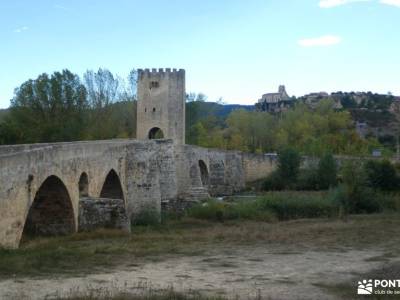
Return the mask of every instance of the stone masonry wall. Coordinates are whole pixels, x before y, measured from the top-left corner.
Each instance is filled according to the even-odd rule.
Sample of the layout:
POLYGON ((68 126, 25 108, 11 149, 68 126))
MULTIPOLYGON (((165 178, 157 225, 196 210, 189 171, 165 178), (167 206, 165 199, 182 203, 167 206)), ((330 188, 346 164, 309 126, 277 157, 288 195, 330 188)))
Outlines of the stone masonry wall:
POLYGON ((277 165, 277 156, 275 155, 258 154, 246 153, 242 153, 242 159, 243 163, 244 173, 245 182, 252 182, 267 177, 270 173, 276 169, 277 165))
POLYGON ((244 188, 245 184, 244 179, 244 169, 243 169, 241 153, 233 151, 227 151, 215 149, 210 149, 189 145, 175 146, 175 152, 176 172, 178 191, 178 197, 186 198, 191 193, 193 189, 205 188, 211 196, 224 195, 229 195, 244 188), (209 179, 206 187, 202 184, 200 167, 199 166, 199 161, 201 161, 206 165, 209 179))
MULTIPOLYGON (((145 209, 150 208, 161 212, 161 202, 184 208, 186 204, 205 199, 210 196, 229 195, 244 189, 245 183, 267 176, 273 169, 277 162, 272 158, 264 155, 245 154, 240 152, 204 148, 188 145, 179 145, 170 140, 139 141, 135 140, 110 140, 104 141, 42 144, 0 147, 0 246, 13 248, 18 247, 29 211, 34 201, 38 201, 38 191, 48 177, 55 176, 65 188, 65 201, 71 201, 74 232, 78 229, 78 220, 82 210, 89 210, 81 205, 79 185, 82 174, 87 174, 87 185, 85 194, 93 198, 100 197, 108 174, 113 173, 113 181, 121 183, 123 201, 128 219, 133 219, 145 209)), ((98 216, 97 208, 92 208, 98 216)))
POLYGON ((180 70, 170 69, 138 69, 138 96, 137 119, 137 138, 142 140, 149 139, 149 133, 152 128, 161 128, 165 139, 172 139, 175 143, 184 144, 185 138, 185 71, 181 69, 180 70))
POLYGON ((100 228, 117 229, 128 231, 130 231, 130 221, 127 215, 123 199, 90 198, 89 198, 81 198, 79 202, 79 220, 78 231, 92 231, 100 228))

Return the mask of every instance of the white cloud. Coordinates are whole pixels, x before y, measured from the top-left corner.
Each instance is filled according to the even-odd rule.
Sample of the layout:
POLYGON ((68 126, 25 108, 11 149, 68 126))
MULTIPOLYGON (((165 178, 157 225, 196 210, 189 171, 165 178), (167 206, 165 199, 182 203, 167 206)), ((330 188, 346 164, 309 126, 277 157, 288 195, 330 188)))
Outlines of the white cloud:
POLYGON ((28 30, 29 28, 30 27, 24 26, 19 28, 14 29, 14 32, 17 33, 22 33, 24 31, 28 30))
MULTIPOLYGON (((329 8, 347 4, 357 2, 366 2, 371 0, 321 0, 319 3, 319 7, 324 8, 329 8)), ((398 2, 398 0, 381 0, 384 1, 393 1, 398 2)))
POLYGON ((298 44, 303 47, 307 47, 330 46, 335 45, 340 43, 342 39, 338 36, 328 35, 327 35, 315 38, 302 39, 298 41, 298 44))
POLYGON ((380 3, 383 4, 394 6, 395 6, 400 8, 400 0, 380 0, 380 3))

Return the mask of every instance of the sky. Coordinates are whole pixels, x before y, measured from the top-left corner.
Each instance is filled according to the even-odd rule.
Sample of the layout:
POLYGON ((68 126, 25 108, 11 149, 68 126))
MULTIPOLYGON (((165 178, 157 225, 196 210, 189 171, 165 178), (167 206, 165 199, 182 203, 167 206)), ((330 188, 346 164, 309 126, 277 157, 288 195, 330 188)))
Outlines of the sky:
POLYGON ((0 0, 0 108, 8 107, 16 87, 44 72, 49 73, 67 68, 80 76, 88 69, 106 68, 124 77, 134 68, 186 68, 186 92, 205 93, 211 102, 221 97, 225 103, 254 104, 264 93, 277 91, 280 84, 285 85, 289 95, 300 96, 311 92, 358 91, 368 91, 400 95, 400 0, 200 0, 157 0, 147 1, 125 0, 0 0))

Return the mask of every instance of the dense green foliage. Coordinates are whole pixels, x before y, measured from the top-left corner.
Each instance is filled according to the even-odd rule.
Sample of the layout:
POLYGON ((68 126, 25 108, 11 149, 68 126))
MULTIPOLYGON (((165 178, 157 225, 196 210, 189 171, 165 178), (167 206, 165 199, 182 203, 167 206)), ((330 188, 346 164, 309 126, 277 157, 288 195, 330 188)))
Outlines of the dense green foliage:
POLYGON ((371 188, 386 191, 398 190, 400 186, 400 180, 398 175, 397 175, 395 167, 387 160, 379 161, 375 161, 371 160, 366 162, 365 167, 367 179, 367 183, 371 188))
POLYGON ((267 191, 282 190, 324 190, 337 185, 337 164, 335 158, 330 154, 323 155, 317 162, 314 160, 310 160, 307 166, 300 168, 301 162, 300 154, 296 150, 290 149, 285 149, 278 154, 278 165, 277 170, 271 173, 263 182, 263 189, 267 191))
POLYGON ((198 100, 189 104, 191 108, 188 113, 187 131, 188 135, 186 142, 206 147, 210 147, 239 150, 259 153, 266 152, 275 152, 285 148, 292 148, 304 154, 321 156, 325 153, 366 155, 371 153, 371 150, 381 146, 375 138, 362 139, 357 135, 349 112, 335 110, 333 101, 327 100, 321 100, 314 109, 305 104, 300 103, 293 108, 280 114, 274 115, 264 112, 245 110, 241 109, 232 111, 225 120, 212 110, 208 112, 207 117, 200 117, 195 113, 198 106, 202 115, 206 106, 198 100))
POLYGON ((278 160, 277 173, 285 187, 289 187, 296 182, 300 169, 301 158, 299 153, 297 151, 288 148, 283 150, 279 153, 278 160))
POLYGON ((12 101, 10 114, 6 117, 5 130, 9 138, 13 137, 18 141, 30 143, 40 141, 60 141, 73 139, 74 137, 81 138, 83 130, 86 122, 84 113, 87 108, 86 95, 86 89, 81 83, 78 77, 67 70, 60 72, 56 72, 52 75, 42 74, 35 80, 30 80, 24 83, 16 91, 16 95, 12 101))
MULTIPOLYGON (((315 218, 338 217, 343 214, 343 206, 349 205, 347 197, 355 195, 349 195, 344 185, 326 192, 279 192, 267 193, 253 198, 239 199, 232 202, 225 202, 214 200, 210 200, 204 203, 195 205, 187 211, 187 216, 193 218, 220 222, 234 220, 249 220, 269 222, 279 220, 289 220, 305 218, 315 218)), ((383 210, 394 211, 400 211, 400 202, 397 196, 379 193, 375 193, 372 197, 360 197, 355 199, 352 207, 347 207, 346 214, 375 213, 383 210)))
POLYGON ((82 83, 79 77, 67 70, 49 75, 45 73, 40 75, 34 80, 28 80, 15 90, 15 95, 11 102, 11 106, 7 113, 0 121, 0 144, 52 142, 114 138, 119 137, 134 137, 136 123, 135 119, 136 111, 134 88, 135 80, 135 71, 130 72, 130 85, 127 87, 122 79, 116 77, 106 70, 99 69, 98 72, 89 71, 84 75, 85 83, 82 83))
POLYGON ((241 219, 246 220, 264 221, 285 220, 304 218, 328 217, 336 215, 337 210, 337 206, 332 202, 327 199, 325 194, 319 193, 304 193, 280 192, 276 193, 267 194, 263 196, 248 200, 237 201, 230 203, 211 200, 205 203, 194 206, 188 212, 189 217, 216 221, 233 220, 241 219))
POLYGON ((318 182, 318 188, 321 189, 327 189, 331 187, 334 187, 337 183, 337 164, 332 154, 328 153, 323 156, 320 160, 318 164, 317 174, 318 182))
POLYGON ((372 213, 379 212, 385 209, 398 209, 399 199, 397 193, 391 194, 388 191, 394 192, 399 190, 399 178, 395 168, 390 162, 385 160, 381 161, 367 161, 367 162, 352 160, 344 161, 341 171, 341 185, 332 192, 332 199, 340 206, 342 215, 346 215, 350 213, 372 213))
POLYGON ((380 210, 379 204, 372 190, 367 185, 367 179, 363 163, 362 161, 348 160, 343 165, 341 171, 342 183, 338 191, 338 199, 344 210, 344 213, 372 213, 380 210))
MULTIPOLYGON (((5 116, 3 111, 0 117, 0 144, 31 143, 135 137, 136 125, 136 72, 132 71, 126 81, 104 69, 100 69, 96 72, 88 70, 81 79, 76 75, 67 70, 49 75, 44 73, 34 80, 28 80, 16 89, 10 108, 5 116)), ((223 105, 221 100, 217 103, 204 102, 208 98, 202 94, 188 94, 186 108, 186 143, 207 147, 262 153, 279 151, 285 148, 290 148, 307 155, 321 156, 325 153, 359 155, 370 154, 372 149, 383 146, 374 138, 362 139, 356 133, 350 113, 345 110, 336 110, 334 100, 321 100, 315 105, 308 105, 300 101, 288 111, 277 114, 255 111, 252 106, 223 105)), ((391 100, 388 98, 385 108, 391 100)))

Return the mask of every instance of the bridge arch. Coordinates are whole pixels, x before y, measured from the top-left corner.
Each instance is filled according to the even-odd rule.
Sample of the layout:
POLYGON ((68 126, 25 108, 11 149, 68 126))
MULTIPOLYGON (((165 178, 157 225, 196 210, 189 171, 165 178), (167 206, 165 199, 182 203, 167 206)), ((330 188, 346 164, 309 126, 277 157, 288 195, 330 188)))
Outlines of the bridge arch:
POLYGON ((107 175, 104 182, 101 190, 100 195, 101 198, 120 199, 125 199, 120 179, 118 175, 115 171, 114 169, 111 169, 107 175))
POLYGON ((79 197, 88 197, 89 195, 89 183, 88 176, 86 172, 83 172, 80 176, 78 184, 79 192, 79 197))
POLYGON ((70 196, 66 187, 60 178, 54 175, 51 175, 42 183, 36 193, 33 201, 29 209, 25 222, 22 235, 23 237, 47 236, 64 235, 73 233, 75 230, 75 223, 74 210, 70 196))
POLYGON ((164 132, 158 127, 154 127, 152 128, 151 128, 148 134, 148 138, 151 139, 163 139, 164 137, 164 132))
POLYGON ((198 162, 200 173, 201 182, 204 188, 205 187, 209 185, 209 173, 208 168, 206 164, 203 160, 200 159, 198 162))

